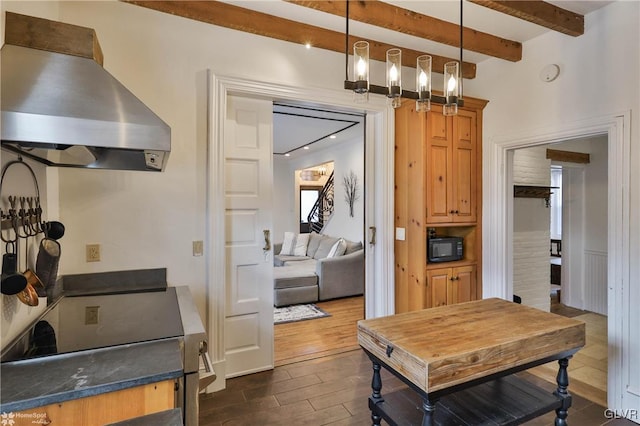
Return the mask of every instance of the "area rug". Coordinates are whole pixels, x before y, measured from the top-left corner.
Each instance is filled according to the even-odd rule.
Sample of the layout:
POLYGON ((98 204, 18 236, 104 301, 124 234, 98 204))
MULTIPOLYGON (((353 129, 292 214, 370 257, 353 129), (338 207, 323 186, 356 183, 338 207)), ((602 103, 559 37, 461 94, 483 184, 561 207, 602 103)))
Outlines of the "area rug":
POLYGON ((331 316, 329 314, 313 304, 305 304, 301 305, 295 305, 279 308, 274 308, 274 324, 279 324, 326 317, 331 316))

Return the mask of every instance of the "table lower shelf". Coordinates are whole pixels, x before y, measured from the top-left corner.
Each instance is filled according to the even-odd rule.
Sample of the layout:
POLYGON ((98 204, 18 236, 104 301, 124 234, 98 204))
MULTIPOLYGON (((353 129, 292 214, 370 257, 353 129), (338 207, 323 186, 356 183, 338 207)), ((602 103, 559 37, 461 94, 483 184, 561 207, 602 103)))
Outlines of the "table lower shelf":
MULTIPOLYGON (((571 405, 571 396, 561 397, 514 375, 510 375, 444 396, 436 402, 433 426, 465 425, 474 426, 517 425, 563 406, 567 408, 571 405)), ((400 426, 421 425, 423 419, 422 398, 414 391, 408 388, 382 395, 384 401, 376 403, 369 397, 369 408, 380 416, 392 426, 400 426)))

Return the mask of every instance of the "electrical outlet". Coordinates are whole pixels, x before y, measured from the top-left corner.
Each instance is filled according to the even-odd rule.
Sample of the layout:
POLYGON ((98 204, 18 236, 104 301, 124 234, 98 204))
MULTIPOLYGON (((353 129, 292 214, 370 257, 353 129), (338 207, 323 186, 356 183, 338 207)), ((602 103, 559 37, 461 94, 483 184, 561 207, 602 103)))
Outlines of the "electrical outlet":
POLYGON ((85 324, 88 325, 95 325, 99 323, 99 306, 86 306, 85 309, 85 324))
POLYGON ((203 241, 199 240, 200 241, 193 241, 192 246, 193 257, 194 256, 202 256, 203 254, 203 241))
POLYGON ((100 260, 100 245, 98 244, 87 244, 86 247, 86 262, 99 262, 100 260))

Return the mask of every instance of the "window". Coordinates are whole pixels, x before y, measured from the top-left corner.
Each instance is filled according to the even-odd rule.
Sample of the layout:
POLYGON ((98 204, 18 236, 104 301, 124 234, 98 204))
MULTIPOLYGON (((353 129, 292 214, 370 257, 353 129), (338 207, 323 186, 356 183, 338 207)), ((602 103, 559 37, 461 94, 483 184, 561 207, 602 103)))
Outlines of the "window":
POLYGON ((309 232, 309 228, 308 217, 310 213, 318 198, 322 188, 320 187, 300 186, 300 219, 299 217, 300 224, 300 232, 303 233, 309 232))

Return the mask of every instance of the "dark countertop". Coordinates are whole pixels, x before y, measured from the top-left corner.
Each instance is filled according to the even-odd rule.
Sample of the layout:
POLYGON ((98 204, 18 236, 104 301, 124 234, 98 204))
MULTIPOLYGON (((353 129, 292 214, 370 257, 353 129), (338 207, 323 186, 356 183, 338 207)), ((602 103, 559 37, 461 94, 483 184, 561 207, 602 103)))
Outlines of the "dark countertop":
POLYGON ((0 372, 2 379, 0 385, 0 412, 14 412, 56 403, 181 377, 183 373, 181 346, 178 337, 124 345, 4 363, 0 365, 0 372))
POLYGON ((182 413, 178 407, 174 409, 168 410, 131 419, 107 425, 105 426, 147 426, 151 425, 174 426, 183 426, 182 413))

